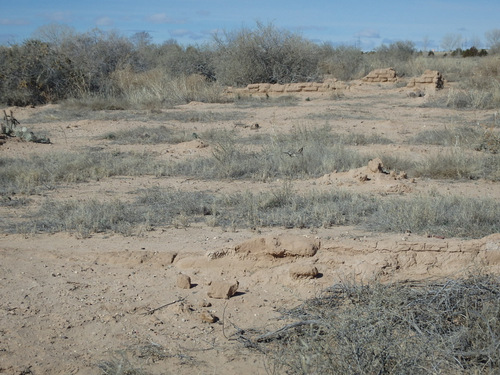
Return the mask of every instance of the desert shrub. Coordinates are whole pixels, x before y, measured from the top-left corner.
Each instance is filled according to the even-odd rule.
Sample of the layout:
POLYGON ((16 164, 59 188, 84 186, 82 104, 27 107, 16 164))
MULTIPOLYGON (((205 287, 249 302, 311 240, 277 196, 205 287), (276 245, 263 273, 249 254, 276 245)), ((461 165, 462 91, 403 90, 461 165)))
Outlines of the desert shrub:
POLYGON ((499 343, 497 333, 500 329, 500 282, 498 277, 490 275, 473 275, 463 279, 416 283, 373 284, 367 285, 354 282, 342 282, 334 285, 315 298, 307 301, 294 309, 282 312, 285 318, 297 320, 296 326, 274 335, 267 335, 257 347, 268 354, 270 373, 305 374, 406 374, 469 373, 497 373, 500 367, 499 343))
POLYGON ((382 45, 376 49, 373 53, 364 54, 365 64, 365 74, 374 69, 379 68, 384 68, 393 67, 400 76, 412 75, 411 64, 416 54, 415 46, 413 42, 409 41, 399 41, 386 45, 382 45))
POLYGON ((14 45, 10 47, 0 47, 0 102, 9 105, 15 105, 20 106, 42 104, 59 100, 69 95, 72 89, 73 77, 73 68, 72 63, 46 43, 36 40, 27 40, 21 45, 14 45))
POLYGON ((330 45, 323 45, 321 48, 321 55, 318 64, 319 73, 332 76, 338 79, 346 81, 361 78, 366 72, 364 64, 365 60, 362 51, 358 48, 350 46, 345 46, 333 47, 330 45))
POLYGON ((214 50, 209 45, 201 46, 191 46, 183 47, 173 40, 168 40, 154 49, 155 56, 150 68, 156 68, 162 70, 168 75, 173 77, 184 76, 188 76, 194 74, 198 74, 203 76, 207 79, 212 81, 216 78, 212 62, 214 50))
POLYGON ((252 30, 244 28, 238 31, 225 33, 214 37, 215 44, 214 59, 215 75, 218 82, 223 85, 238 86, 261 82, 274 83, 285 83, 316 80, 317 76, 318 50, 316 45, 296 34, 275 28, 272 24, 266 25, 257 22, 257 27, 252 30))
POLYGON ((75 77, 75 95, 82 95, 93 93, 113 94, 110 76, 116 69, 129 63, 133 53, 133 45, 129 40, 115 33, 106 33, 98 29, 95 29, 84 34, 79 34, 63 40, 59 48, 61 52, 68 60, 72 62, 72 70, 75 77))

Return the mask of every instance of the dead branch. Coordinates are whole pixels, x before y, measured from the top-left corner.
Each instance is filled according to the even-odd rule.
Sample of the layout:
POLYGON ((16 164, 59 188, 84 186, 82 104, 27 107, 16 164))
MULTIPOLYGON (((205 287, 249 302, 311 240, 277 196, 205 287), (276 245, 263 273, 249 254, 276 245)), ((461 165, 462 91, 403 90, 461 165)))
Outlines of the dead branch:
POLYGON ((144 315, 150 315, 157 311, 166 307, 185 300, 185 297, 184 297, 177 300, 163 305, 153 309, 150 309, 146 312, 142 314, 144 315))
POLYGON ((255 341, 260 342, 264 341, 273 337, 274 336, 278 336, 278 337, 285 332, 291 329, 302 326, 307 325, 325 325, 325 322, 323 322, 319 320, 308 320, 306 321, 301 321, 290 324, 283 327, 275 331, 271 332, 258 336, 255 340, 255 341))

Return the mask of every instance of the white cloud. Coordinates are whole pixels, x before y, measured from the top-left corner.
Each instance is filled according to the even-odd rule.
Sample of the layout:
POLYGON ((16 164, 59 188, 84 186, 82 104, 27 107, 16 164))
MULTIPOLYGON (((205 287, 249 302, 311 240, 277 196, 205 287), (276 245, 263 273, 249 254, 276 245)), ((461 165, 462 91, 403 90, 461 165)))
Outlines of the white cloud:
POLYGON ((159 13, 152 15, 146 19, 150 22, 158 24, 177 24, 184 23, 184 21, 179 19, 175 19, 168 16, 164 13, 159 13))
POLYGON ((174 37, 184 37, 192 33, 190 30, 186 29, 173 29, 175 30, 170 30, 170 35, 174 37))
POLYGON ((101 17, 95 20, 95 24, 98 26, 112 26, 114 23, 112 19, 108 17, 101 17))
POLYGON ((58 11, 56 12, 55 12, 47 14, 46 15, 45 17, 52 21, 57 22, 68 22, 71 20, 71 16, 70 12, 58 11))
POLYGON ((205 33, 201 32, 202 33, 192 31, 187 29, 174 29, 169 31, 170 36, 175 39, 178 38, 194 40, 206 39, 207 35, 205 33))
POLYGON ((380 38, 380 34, 378 31, 371 29, 365 29, 355 34, 355 37, 360 38, 372 38, 377 39, 375 38, 380 38))
POLYGON ((0 25, 12 26, 19 25, 27 25, 29 22, 26 20, 18 18, 19 19, 11 18, 0 18, 0 25))

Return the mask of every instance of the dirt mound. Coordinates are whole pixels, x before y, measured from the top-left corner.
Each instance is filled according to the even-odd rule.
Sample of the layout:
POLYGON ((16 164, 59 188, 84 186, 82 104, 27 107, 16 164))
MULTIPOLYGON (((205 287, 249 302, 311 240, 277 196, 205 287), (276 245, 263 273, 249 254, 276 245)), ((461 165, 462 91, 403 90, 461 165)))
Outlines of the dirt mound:
POLYGON ((282 236, 262 237, 252 239, 241 244, 237 245, 235 249, 236 253, 244 257, 269 257, 274 258, 297 257, 309 257, 314 256, 320 247, 320 241, 300 236, 286 235, 282 236))

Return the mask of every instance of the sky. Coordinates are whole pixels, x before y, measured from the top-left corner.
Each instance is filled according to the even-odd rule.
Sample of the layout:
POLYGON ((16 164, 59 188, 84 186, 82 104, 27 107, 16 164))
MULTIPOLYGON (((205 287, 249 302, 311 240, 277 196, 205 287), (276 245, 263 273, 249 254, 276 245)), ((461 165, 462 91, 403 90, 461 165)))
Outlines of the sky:
POLYGON ((372 50, 382 44, 389 44, 398 41, 413 41, 418 49, 441 49, 443 39, 450 36, 461 36, 462 47, 468 48, 473 45, 480 48, 487 48, 485 32, 500 28, 500 0, 444 0, 438 1, 422 0, 418 1, 400 0, 247 0, 96 0, 0 0, 0 45, 20 44, 27 39, 36 37, 39 27, 54 24, 69 26, 80 34, 96 28, 105 31, 114 31, 126 37, 145 31, 151 36, 153 43, 159 44, 172 39, 183 45, 200 45, 211 41, 214 33, 237 31, 243 28, 255 28, 258 21, 265 24, 272 23, 276 28, 291 31, 315 42, 355 46, 367 51, 372 50))

